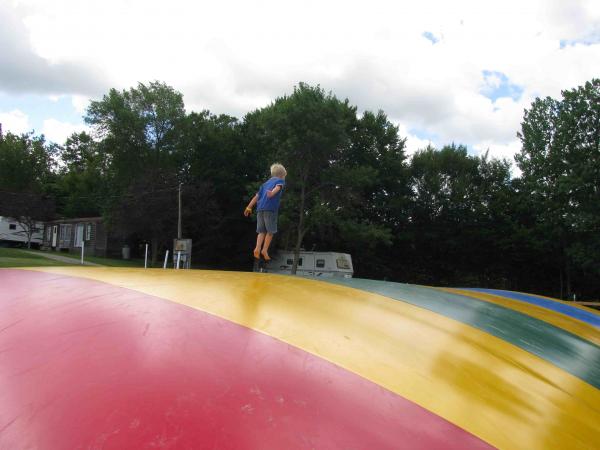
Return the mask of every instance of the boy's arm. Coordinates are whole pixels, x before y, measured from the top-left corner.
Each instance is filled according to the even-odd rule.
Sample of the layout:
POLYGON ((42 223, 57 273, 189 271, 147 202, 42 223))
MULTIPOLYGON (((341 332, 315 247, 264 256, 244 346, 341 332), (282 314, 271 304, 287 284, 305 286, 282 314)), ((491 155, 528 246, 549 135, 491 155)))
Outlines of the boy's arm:
POLYGON ((246 208, 245 207, 244 214, 245 216, 249 216, 252 212, 252 209, 256 204, 258 200, 258 194, 255 194, 255 195, 251 200, 246 208))
POLYGON ((282 189, 282 185, 278 185, 270 191, 267 191, 267 197, 270 198, 271 198, 277 194, 282 189))

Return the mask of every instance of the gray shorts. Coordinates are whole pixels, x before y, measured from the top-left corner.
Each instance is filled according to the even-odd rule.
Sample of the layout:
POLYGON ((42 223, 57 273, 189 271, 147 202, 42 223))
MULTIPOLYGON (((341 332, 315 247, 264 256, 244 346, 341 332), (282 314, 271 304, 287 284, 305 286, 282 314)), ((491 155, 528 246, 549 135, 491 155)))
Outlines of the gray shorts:
POLYGON ((277 222, 278 216, 277 212, 271 211, 267 211, 263 210, 257 212, 257 233, 266 233, 273 234, 277 233, 277 222))

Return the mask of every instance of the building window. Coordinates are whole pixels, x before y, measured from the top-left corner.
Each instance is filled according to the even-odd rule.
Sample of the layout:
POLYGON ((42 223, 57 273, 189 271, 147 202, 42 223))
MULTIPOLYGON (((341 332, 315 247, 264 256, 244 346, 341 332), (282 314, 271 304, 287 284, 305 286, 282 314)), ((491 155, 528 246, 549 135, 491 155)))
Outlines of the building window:
POLYGON ((87 241, 91 240, 92 230, 92 224, 88 222, 86 232, 86 236, 85 240, 87 241))
POLYGON ((317 259, 316 262, 316 267, 319 268, 324 268, 325 266, 325 260, 323 259, 317 259))
POLYGON ((60 233, 61 247, 70 247, 71 239, 71 235, 72 225, 70 224, 64 224, 60 226, 60 233))
POLYGON ((9 230, 16 230, 16 224, 9 224, 9 230))
POLYGON ((77 223, 76 228, 74 247, 81 247, 84 235, 84 224, 78 224, 77 223))

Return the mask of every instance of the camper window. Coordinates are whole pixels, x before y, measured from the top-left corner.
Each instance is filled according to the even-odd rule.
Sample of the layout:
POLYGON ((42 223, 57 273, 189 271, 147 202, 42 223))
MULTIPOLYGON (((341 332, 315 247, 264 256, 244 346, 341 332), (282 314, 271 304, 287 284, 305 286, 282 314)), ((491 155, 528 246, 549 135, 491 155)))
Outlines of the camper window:
POLYGON ((325 260, 323 259, 317 259, 316 262, 316 267, 319 268, 324 268, 325 266, 325 260))
POLYGON ((350 265, 348 260, 346 258, 342 257, 336 260, 337 265, 338 269, 350 269, 350 265))
MULTIPOLYGON (((293 259, 287 259, 287 260, 286 264, 289 265, 293 265, 293 259)), ((298 262, 298 266, 302 266, 303 258, 299 258, 298 262)))
POLYGON ((16 230, 16 224, 9 224, 9 230, 16 230))

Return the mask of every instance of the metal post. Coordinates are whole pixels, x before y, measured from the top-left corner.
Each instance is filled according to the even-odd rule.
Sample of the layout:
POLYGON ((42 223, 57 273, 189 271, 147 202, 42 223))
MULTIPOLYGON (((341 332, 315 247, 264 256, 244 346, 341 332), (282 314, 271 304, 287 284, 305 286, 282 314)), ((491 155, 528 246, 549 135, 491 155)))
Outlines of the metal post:
POLYGON ((84 263, 84 248, 85 244, 83 243, 86 241, 82 240, 81 243, 81 265, 85 264, 84 263))
POLYGON ((167 250, 165 256, 163 267, 163 269, 166 269, 168 260, 169 252, 169 250, 167 250))
POLYGON ((182 210, 181 191, 182 183, 179 184, 178 202, 179 206, 178 211, 178 239, 182 239, 182 210))
POLYGON ((146 243, 145 248, 145 268, 147 268, 148 252, 148 243, 146 243))
POLYGON ((179 269, 180 264, 180 260, 181 252, 179 251, 178 250, 177 257, 176 269, 179 269))

